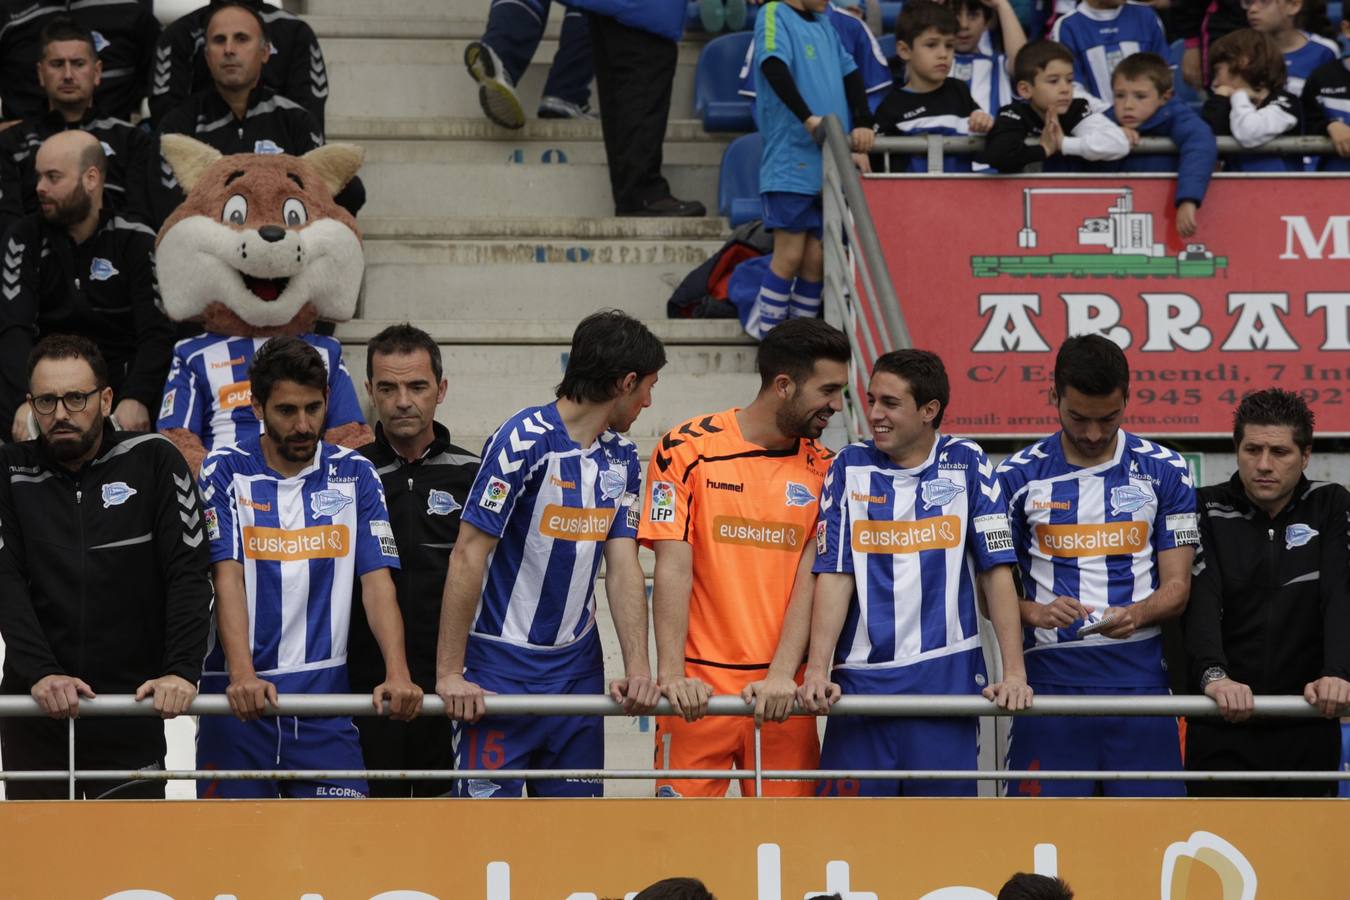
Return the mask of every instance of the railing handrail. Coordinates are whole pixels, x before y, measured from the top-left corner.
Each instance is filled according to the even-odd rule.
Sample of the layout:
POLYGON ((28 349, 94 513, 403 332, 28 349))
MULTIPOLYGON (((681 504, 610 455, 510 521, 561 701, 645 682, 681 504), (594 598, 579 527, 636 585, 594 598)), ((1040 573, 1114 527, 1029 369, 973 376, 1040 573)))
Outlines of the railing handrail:
MULTIPOLYGON (((1225 154, 1337 155, 1332 141, 1326 136, 1303 136, 1278 137, 1264 144, 1252 147, 1243 147, 1234 137, 1216 137, 1219 152, 1225 154)), ((967 154, 981 152, 985 145, 985 138, 981 136, 920 135, 905 137, 877 137, 872 152, 901 152, 918 154, 927 153, 933 144, 939 145, 943 152, 967 154)), ((1142 137, 1130 153, 1162 154, 1179 152, 1177 146, 1171 139, 1158 137, 1142 137)), ((1032 146, 1039 142, 1028 138, 1027 145, 1032 146)))
MULTIPOLYGON (((1036 696, 1030 709, 1010 713, 978 695, 846 695, 836 702, 827 715, 915 717, 1054 716, 1182 716, 1193 718, 1220 716, 1219 705, 1205 696, 1121 695, 1036 696)), ((622 706, 606 695, 490 695, 483 700, 488 715, 540 715, 625 716, 622 706)), ((368 694, 281 694, 279 707, 267 714, 286 716, 376 716, 368 694)), ((158 716, 150 700, 136 701, 132 694, 106 695, 80 701, 79 717, 158 716)), ((1254 715, 1287 718, 1316 718, 1321 714, 1300 695, 1259 695, 1254 698, 1254 715)), ((710 698, 707 714, 714 716, 749 716, 754 710, 736 695, 721 695, 710 698)), ((185 715, 231 715, 228 699, 222 694, 198 694, 185 715)), ((33 717, 45 715, 31 697, 0 697, 0 717, 33 717)), ((421 715, 444 715, 444 704, 437 695, 425 695, 421 715)), ((668 702, 663 699, 652 715, 675 715, 668 702)), ((798 709, 793 715, 815 715, 798 709)))

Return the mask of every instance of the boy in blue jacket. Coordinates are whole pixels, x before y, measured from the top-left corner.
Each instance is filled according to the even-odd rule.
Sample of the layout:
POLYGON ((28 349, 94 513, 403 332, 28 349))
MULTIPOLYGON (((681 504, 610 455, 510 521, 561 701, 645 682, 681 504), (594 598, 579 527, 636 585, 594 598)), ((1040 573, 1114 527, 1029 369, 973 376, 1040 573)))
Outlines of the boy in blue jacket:
POLYGON ((1173 97, 1173 77, 1166 60, 1154 53, 1136 53, 1121 60, 1112 76, 1113 107, 1106 115, 1122 126, 1133 148, 1141 137, 1167 137, 1178 146, 1178 154, 1132 154, 1116 162, 1102 165, 1112 171, 1151 172, 1177 172, 1176 208, 1178 234, 1185 239, 1191 237, 1197 229, 1197 210, 1202 203, 1218 157, 1216 139, 1205 121, 1188 106, 1173 97))

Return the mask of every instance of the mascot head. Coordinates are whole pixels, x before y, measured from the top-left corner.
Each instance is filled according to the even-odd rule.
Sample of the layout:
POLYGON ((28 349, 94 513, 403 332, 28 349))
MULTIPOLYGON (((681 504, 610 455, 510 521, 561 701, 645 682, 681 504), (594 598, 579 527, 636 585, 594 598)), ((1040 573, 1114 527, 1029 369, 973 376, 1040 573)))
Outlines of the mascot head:
POLYGON ((300 156, 247 154, 227 156, 189 137, 171 134, 162 136, 162 152, 188 197, 165 222, 158 236, 156 265, 166 312, 174 321, 200 320, 209 332, 245 337, 311 332, 317 318, 335 321, 349 320, 355 312, 364 266, 361 239, 354 218, 332 199, 355 174, 363 159, 363 151, 354 145, 330 144, 300 156))

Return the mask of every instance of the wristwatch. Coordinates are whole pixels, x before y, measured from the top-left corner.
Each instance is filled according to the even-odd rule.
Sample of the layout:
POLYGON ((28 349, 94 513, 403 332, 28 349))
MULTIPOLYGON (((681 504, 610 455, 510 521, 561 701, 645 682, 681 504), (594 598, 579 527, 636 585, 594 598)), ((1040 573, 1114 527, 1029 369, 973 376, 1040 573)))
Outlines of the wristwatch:
POLYGON ((1204 671, 1200 680, 1200 684, 1202 689, 1206 687, 1211 683, 1228 678, 1229 676, 1225 669, 1219 666, 1211 666, 1204 671))

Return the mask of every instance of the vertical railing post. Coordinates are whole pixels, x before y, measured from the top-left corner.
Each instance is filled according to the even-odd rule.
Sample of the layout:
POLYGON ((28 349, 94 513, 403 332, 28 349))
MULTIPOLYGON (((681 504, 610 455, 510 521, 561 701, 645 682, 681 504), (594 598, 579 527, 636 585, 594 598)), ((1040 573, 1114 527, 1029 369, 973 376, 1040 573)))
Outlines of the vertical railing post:
POLYGON ((75 770, 76 766, 75 751, 75 720, 73 716, 68 719, 68 768, 67 772, 68 784, 68 799, 72 800, 76 799, 75 770))
POLYGON ((756 719, 754 727, 754 758, 755 780, 755 794, 757 798, 763 797, 762 732, 762 724, 756 719))

